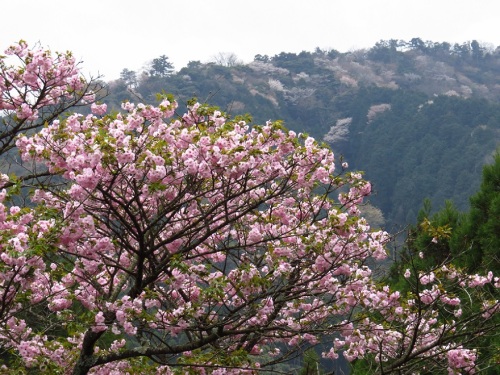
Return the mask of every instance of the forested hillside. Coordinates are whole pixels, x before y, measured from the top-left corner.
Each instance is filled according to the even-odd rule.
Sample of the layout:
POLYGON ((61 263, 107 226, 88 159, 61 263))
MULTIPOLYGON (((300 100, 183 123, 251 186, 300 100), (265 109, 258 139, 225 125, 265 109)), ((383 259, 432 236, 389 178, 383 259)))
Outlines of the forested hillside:
POLYGON ((251 113, 256 124, 281 118, 289 129, 307 133, 330 144, 335 153, 342 155, 352 169, 366 170, 366 177, 374 184, 376 195, 372 197, 372 203, 381 209, 385 217, 386 227, 403 226, 414 221, 425 197, 431 198, 434 207, 439 208, 446 199, 452 199, 460 209, 467 208, 469 198, 478 188, 482 166, 489 161, 500 140, 500 107, 497 103, 500 96, 500 51, 474 41, 461 44, 436 43, 415 38, 408 42, 398 40, 380 41, 371 49, 340 53, 336 50, 293 53, 283 52, 274 56, 256 56, 253 62, 241 65, 234 56, 223 56, 214 63, 191 62, 176 73, 165 55, 153 60, 149 68, 141 73, 123 69, 122 79, 108 83, 110 94, 108 100, 118 107, 122 101, 143 99, 153 103, 157 92, 173 93, 182 104, 195 95, 200 100, 215 104, 231 114, 251 113))

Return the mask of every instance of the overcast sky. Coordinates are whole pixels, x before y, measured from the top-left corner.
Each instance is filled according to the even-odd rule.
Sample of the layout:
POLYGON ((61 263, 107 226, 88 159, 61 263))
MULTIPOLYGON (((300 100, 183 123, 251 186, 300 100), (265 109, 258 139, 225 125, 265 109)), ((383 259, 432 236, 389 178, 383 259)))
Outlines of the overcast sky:
POLYGON ((500 46, 500 0, 270 0, 118 0, 87 0, 78 2, 69 0, 0 0, 0 51, 21 38, 32 44, 38 42, 52 50, 62 51, 71 50, 83 63, 84 72, 104 75, 105 80, 116 79, 124 68, 139 71, 149 61, 163 54, 168 56, 178 71, 190 61, 206 62, 219 52, 232 52, 245 62, 251 61, 256 54, 273 55, 282 52, 312 51, 317 47, 345 52, 350 50, 370 47, 382 39, 398 39, 409 40, 414 37, 439 42, 461 43, 475 39, 496 46, 500 46))

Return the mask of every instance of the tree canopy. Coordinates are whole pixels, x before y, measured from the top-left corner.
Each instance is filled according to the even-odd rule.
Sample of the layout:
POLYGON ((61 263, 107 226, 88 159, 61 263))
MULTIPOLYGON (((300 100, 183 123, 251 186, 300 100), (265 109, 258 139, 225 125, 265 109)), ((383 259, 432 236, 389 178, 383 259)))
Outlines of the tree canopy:
POLYGON ((165 77, 169 75, 173 72, 174 68, 173 64, 171 63, 166 55, 162 55, 152 60, 151 65, 149 72, 152 76, 159 77, 165 77))

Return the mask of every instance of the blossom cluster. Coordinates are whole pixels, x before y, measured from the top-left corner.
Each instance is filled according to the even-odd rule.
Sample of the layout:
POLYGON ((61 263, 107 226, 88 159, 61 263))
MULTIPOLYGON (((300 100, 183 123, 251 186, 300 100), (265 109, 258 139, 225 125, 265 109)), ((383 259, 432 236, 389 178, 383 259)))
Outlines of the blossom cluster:
MULTIPOLYGON (((19 120, 35 121, 39 116, 39 110, 44 107, 56 105, 65 98, 70 97, 85 87, 85 81, 81 76, 74 58, 71 53, 57 54, 54 58, 50 51, 40 48, 30 49, 25 41, 21 41, 9 47, 5 52, 6 56, 0 57, 0 110, 14 112, 19 120), (6 57, 16 58, 22 65, 8 65, 6 57)), ((91 96, 86 98, 92 100, 91 96)))

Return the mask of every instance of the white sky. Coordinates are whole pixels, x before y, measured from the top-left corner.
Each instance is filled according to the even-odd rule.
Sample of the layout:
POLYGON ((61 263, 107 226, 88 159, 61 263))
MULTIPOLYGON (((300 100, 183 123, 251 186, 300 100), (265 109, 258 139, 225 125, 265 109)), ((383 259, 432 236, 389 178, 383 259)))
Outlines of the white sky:
POLYGON ((500 0, 246 0, 85 0, 0 0, 0 52, 16 41, 24 38, 30 45, 38 42, 54 51, 70 50, 83 62, 83 70, 94 75, 103 74, 105 80, 116 79, 124 68, 138 71, 150 60, 165 53, 178 71, 190 61, 206 62, 219 52, 232 52, 245 62, 251 61, 256 54, 274 55, 283 52, 313 51, 317 47, 344 52, 355 49, 372 47, 380 39, 402 39, 408 41, 414 37, 437 42, 461 43, 475 39, 496 46, 500 46, 500 0))

